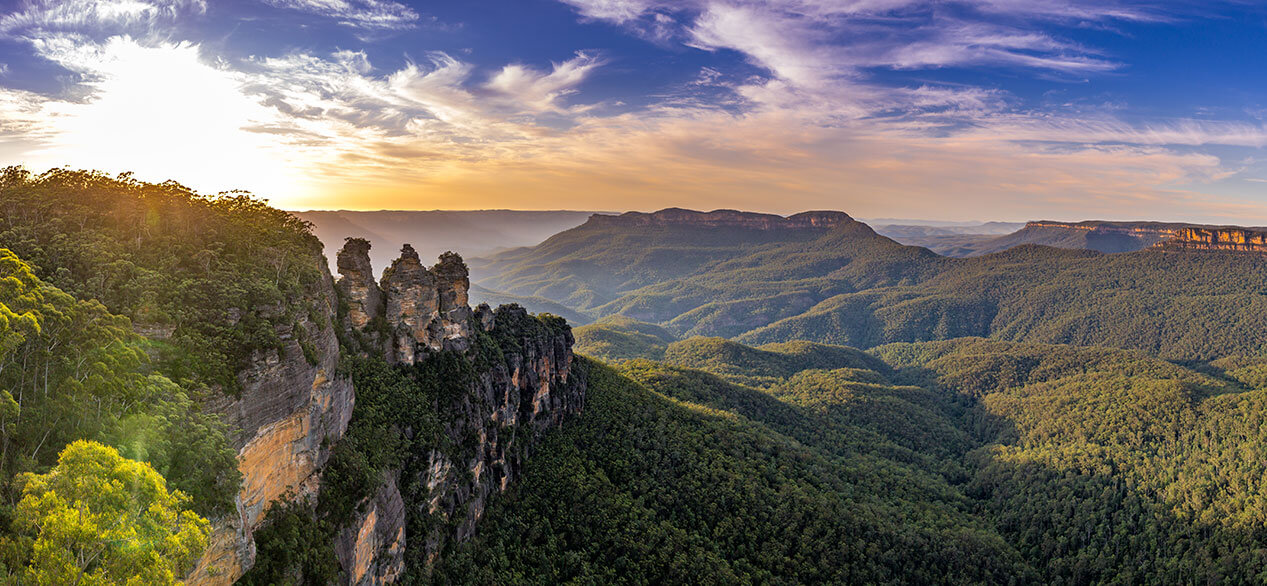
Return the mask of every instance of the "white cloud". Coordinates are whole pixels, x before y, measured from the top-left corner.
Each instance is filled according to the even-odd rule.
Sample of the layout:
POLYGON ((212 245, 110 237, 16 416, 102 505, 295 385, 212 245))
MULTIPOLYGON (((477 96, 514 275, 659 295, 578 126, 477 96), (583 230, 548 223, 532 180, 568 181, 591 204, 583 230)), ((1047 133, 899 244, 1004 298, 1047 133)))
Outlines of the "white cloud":
POLYGON ((561 97, 574 92, 576 87, 601 63, 596 57, 579 51, 574 58, 562 63, 554 63, 552 72, 546 73, 519 64, 507 65, 489 80, 485 87, 503 95, 514 103, 522 106, 524 110, 542 112, 560 110, 558 102, 561 97))
POLYGON ((840 67, 849 67, 842 54, 822 44, 821 34, 793 18, 786 18, 758 8, 745 6, 715 5, 699 16, 690 32, 693 46, 706 49, 733 49, 746 55, 755 63, 769 70, 776 76, 799 86, 817 87, 842 72, 840 67))
POLYGON ((420 18, 419 14, 410 7, 391 0, 262 0, 276 7, 306 12, 329 18, 351 27, 373 30, 400 30, 413 28, 420 18))
POLYGON ((198 47, 182 43, 145 46, 128 37, 114 37, 103 43, 74 46, 62 41, 37 44, 42 56, 83 74, 88 91, 83 99, 63 99, 10 90, 0 91, 0 115, 6 122, 0 132, 5 140, 25 143, 20 161, 36 167, 69 164, 84 167, 136 172, 143 177, 158 179, 173 177, 200 187, 220 186, 225 176, 234 176, 262 192, 291 193, 291 176, 282 150, 244 128, 268 120, 272 112, 241 93, 237 74, 204 63, 198 47))
POLYGON ((180 16, 206 13, 206 0, 34 0, 24 4, 23 8, 0 17, 0 35, 38 38, 57 33, 126 32, 150 28, 160 24, 173 22, 180 16))

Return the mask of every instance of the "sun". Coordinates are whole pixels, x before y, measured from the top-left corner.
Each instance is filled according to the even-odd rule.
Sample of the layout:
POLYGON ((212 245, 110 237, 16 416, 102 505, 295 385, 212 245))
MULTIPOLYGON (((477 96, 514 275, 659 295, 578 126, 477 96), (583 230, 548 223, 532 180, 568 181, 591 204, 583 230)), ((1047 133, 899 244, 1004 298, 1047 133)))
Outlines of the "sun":
POLYGON ((244 188, 281 205, 303 196, 304 182, 294 171, 294 157, 275 133, 269 132, 277 113, 247 93, 245 80, 236 73, 204 61, 198 46, 186 43, 146 46, 128 37, 116 37, 90 50, 70 49, 52 54, 57 62, 83 77, 89 93, 83 99, 50 101, 42 106, 48 137, 27 163, 29 167, 58 166, 74 160, 74 165, 113 173, 131 171, 139 178, 154 181, 176 178, 195 189, 212 192, 244 188))

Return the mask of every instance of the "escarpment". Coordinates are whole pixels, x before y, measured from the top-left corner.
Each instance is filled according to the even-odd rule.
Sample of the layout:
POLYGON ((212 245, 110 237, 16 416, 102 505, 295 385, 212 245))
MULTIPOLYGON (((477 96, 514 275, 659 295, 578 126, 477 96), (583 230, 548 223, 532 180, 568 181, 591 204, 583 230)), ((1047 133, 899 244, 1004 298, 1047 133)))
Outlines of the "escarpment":
POLYGON ((1211 228, 1189 227, 1178 230, 1173 238, 1159 245, 1164 250, 1214 250, 1244 252, 1267 252, 1267 231, 1238 228, 1211 228))
POLYGON ((349 239, 339 256, 339 266, 348 268, 336 286, 344 297, 349 338, 364 358, 381 359, 417 382, 416 394, 427 397, 439 426, 430 432, 417 428, 405 413, 391 425, 408 437, 410 450, 397 469, 384 471, 379 489, 361 501, 352 520, 341 528, 334 545, 344 581, 349 584, 390 584, 408 573, 423 573, 447 547, 471 537, 491 497, 507 488, 519 475, 534 442, 547 430, 583 408, 586 387, 583 373, 572 371, 572 331, 561 318, 531 316, 519 306, 468 307, 469 276, 461 257, 446 252, 435 266, 426 269, 408 244, 377 285, 359 267, 369 266, 368 247, 362 240, 349 239), (442 380, 445 390, 427 389, 424 380, 442 380))
MULTIPOLYGON (((271 525, 270 511, 280 503, 295 504, 330 534, 318 541, 337 569, 337 581, 348 584, 387 584, 411 574, 423 574, 448 547, 472 536, 492 495, 505 490, 519 475, 536 439, 584 406, 584 373, 572 371, 572 331, 561 318, 531 316, 519 306, 470 308, 468 269, 459 256, 448 252, 433 267, 425 267, 409 245, 377 281, 370 266, 368 241, 350 238, 336 258, 341 277, 336 284, 321 257, 311 259, 323 276, 299 296, 252 311, 289 318, 276 320, 280 347, 256 352, 239 374, 241 395, 214 398, 209 405, 232 429, 242 479, 235 512, 215 521, 209 549, 186 580, 196 585, 224 585, 243 579, 251 583, 269 583, 253 565, 277 565, 261 537, 271 525), (377 485, 353 492, 326 476, 338 465, 340 442, 352 439, 360 417, 376 419, 367 442, 343 450, 403 450, 388 469, 376 469, 377 485), (408 383, 384 410, 384 389, 362 386, 348 368, 350 360, 371 361, 408 383), (332 517, 319 503, 342 499, 348 516, 332 517), (358 394, 377 412, 360 415, 358 394), (363 445, 391 441, 393 448, 363 445)), ((294 568, 291 577, 304 577, 306 568, 294 568)))
POLYGON ((301 296, 260 310, 262 314, 282 315, 293 312, 295 321, 275 328, 282 347, 255 352, 238 375, 242 390, 238 397, 221 395, 208 404, 236 432, 232 437, 243 481, 235 501, 236 513, 215 521, 209 548, 186 581, 190 584, 219 585, 232 583, 254 564, 256 551, 253 533, 260 527, 271 504, 289 494, 299 497, 316 495, 321 471, 330 454, 330 446, 342 436, 353 413, 354 393, 350 379, 337 374, 340 350, 332 319, 336 303, 333 282, 324 260, 318 255, 311 260, 322 272, 322 277, 301 296))

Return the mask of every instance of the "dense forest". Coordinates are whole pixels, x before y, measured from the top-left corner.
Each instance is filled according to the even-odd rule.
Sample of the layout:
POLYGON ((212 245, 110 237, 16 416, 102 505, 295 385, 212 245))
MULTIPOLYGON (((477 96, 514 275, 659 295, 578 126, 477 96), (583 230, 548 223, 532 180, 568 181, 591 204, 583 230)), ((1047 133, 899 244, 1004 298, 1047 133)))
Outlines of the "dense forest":
MULTIPOLYGON (((693 339, 670 344, 662 362, 632 357, 613 368, 590 363, 598 383, 591 391, 597 405, 551 439, 551 456, 531 461, 531 475, 493 510, 480 536, 440 565, 445 582, 549 583, 568 580, 691 581, 735 583, 874 582, 905 583, 1258 583, 1267 578, 1264 492, 1267 389, 1257 388, 1259 363, 1191 369, 1131 351, 970 339, 884 346, 867 355, 842 347, 800 344, 752 348, 721 340, 693 339), (807 491, 821 473, 848 488, 826 498, 851 503, 846 510, 833 509, 817 492, 780 492, 775 486, 807 491), (787 550, 780 547, 799 537, 811 539, 787 550), (865 548, 861 558, 850 558, 853 547, 865 548)), ((613 337, 627 332, 636 341, 647 327, 601 325, 613 337)))

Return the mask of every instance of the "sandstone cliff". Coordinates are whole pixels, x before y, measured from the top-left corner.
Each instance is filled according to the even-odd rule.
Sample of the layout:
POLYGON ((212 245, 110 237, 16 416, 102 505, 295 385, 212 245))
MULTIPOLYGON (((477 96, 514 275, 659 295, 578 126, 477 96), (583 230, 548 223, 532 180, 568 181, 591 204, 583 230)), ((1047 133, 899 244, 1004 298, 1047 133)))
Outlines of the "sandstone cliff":
POLYGON ((324 276, 301 297, 276 306, 255 308, 263 314, 282 315, 289 311, 295 315, 293 324, 276 327, 283 349, 257 352, 238 376, 244 391, 237 397, 221 396, 209 405, 236 432, 233 437, 243 481, 236 502, 236 514, 215 521, 210 547, 187 580, 190 585, 230 585, 255 563, 254 531, 259 527, 270 503, 288 493, 314 495, 322 467, 329 456, 329 446, 341 438, 353 413, 354 393, 350 380, 336 375, 340 349, 332 319, 337 301, 325 260, 316 255, 312 260, 324 276))
MULTIPOLYGON (((428 269, 408 244, 379 281, 373 277, 367 241, 349 238, 336 260, 342 277, 335 284, 323 259, 313 256, 323 277, 300 296, 274 306, 250 308, 263 315, 288 316, 276 330, 283 348, 258 352, 238 375, 244 391, 237 397, 222 396, 210 405, 232 427, 243 479, 234 513, 216 521, 210 547, 186 581, 198 585, 231 584, 252 568, 257 558, 256 537, 274 501, 303 498, 315 504, 323 494, 323 472, 337 445, 353 424, 355 397, 352 380, 339 372, 341 349, 378 360, 408 374, 428 370, 437 360, 463 368, 460 389, 441 392, 419 387, 408 392, 430 397, 439 428, 410 445, 425 446, 405 456, 399 469, 384 470, 378 488, 357 505, 350 521, 336 528, 328 543, 346 584, 387 584, 411 572, 423 573, 446 547, 471 537, 490 497, 506 488, 518 476, 536 438, 584 405, 585 380, 572 371, 572 332, 560 318, 536 318, 517 306, 469 308, 467 267, 456 254, 447 253, 428 269)), ((404 428, 408 436, 421 431, 404 428)))
POLYGON ((1163 250, 1213 250, 1267 253, 1267 231, 1238 228, 1213 228, 1190 227, 1178 230, 1173 238, 1160 244, 1163 250))

